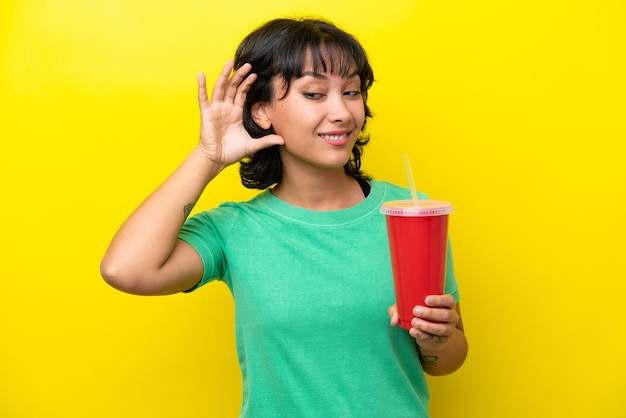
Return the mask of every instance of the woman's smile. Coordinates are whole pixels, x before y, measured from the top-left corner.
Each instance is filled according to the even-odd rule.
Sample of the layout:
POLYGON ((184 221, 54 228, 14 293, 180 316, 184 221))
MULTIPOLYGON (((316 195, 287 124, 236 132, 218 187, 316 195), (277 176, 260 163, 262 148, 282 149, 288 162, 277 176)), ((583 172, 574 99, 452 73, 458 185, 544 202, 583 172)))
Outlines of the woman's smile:
POLYGON ((346 131, 342 132, 335 132, 323 133, 319 134, 320 138, 321 138, 328 143, 334 146, 343 146, 350 142, 350 135, 352 131, 346 131))

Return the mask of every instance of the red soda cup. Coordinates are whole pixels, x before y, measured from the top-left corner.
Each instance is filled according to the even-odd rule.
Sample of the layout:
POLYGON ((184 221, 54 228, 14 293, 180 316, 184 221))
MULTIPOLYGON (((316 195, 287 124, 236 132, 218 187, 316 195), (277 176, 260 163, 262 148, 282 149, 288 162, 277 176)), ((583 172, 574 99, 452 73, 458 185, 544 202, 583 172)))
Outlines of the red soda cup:
POLYGON ((412 312, 416 305, 425 306, 425 297, 432 294, 443 294, 445 286, 445 276, 448 230, 448 215, 454 210, 449 202, 430 200, 418 200, 417 206, 414 200, 398 200, 383 203, 380 210, 386 216, 386 220, 399 323, 402 328, 407 330, 411 328, 411 320, 414 316, 412 312))

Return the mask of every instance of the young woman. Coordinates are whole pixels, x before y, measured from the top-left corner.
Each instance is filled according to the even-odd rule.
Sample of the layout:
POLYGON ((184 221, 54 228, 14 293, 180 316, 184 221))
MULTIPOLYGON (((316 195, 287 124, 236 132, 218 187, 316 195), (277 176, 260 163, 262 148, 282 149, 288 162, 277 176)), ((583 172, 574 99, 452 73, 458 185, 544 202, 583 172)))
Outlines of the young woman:
POLYGON ((409 332, 398 326, 384 216, 378 211, 383 201, 407 198, 407 189, 366 177, 360 170, 362 147, 369 141, 364 129, 368 116, 367 95, 374 79, 366 54, 356 39, 328 22, 310 19, 275 19, 248 35, 219 75, 209 101, 204 74, 198 76, 198 90, 201 119, 200 141, 177 170, 128 217, 110 244, 100 267, 106 282, 125 292, 146 295, 168 294, 196 289, 211 280, 222 280, 230 289, 235 300, 237 349, 243 377, 242 417, 427 417, 429 394, 424 373, 439 375, 453 372, 463 364, 468 349, 458 307, 459 293, 449 256, 445 295, 429 295, 426 306, 418 306, 409 332), (243 185, 264 190, 243 204, 231 202, 187 218, 196 201, 222 169, 239 161, 243 185))

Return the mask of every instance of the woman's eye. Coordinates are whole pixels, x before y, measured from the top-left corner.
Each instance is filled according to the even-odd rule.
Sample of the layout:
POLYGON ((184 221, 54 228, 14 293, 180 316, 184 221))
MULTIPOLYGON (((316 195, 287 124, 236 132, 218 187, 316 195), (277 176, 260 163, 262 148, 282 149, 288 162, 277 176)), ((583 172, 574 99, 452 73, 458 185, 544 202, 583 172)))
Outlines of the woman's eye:
POLYGON ((304 92, 303 94, 306 98, 315 100, 317 99, 321 99, 323 96, 323 94, 321 93, 308 92, 304 92))
POLYGON ((348 91, 344 92, 344 95, 350 97, 359 97, 361 96, 361 92, 357 90, 353 90, 355 91, 348 91))

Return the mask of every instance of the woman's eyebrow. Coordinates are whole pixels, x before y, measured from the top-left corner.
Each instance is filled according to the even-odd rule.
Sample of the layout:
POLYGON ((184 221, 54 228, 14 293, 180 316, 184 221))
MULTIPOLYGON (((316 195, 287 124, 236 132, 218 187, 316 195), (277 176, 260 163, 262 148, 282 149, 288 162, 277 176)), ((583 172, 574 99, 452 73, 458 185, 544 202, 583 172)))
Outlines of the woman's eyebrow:
MULTIPOLYGON (((317 79, 328 80, 328 76, 325 75, 325 74, 313 71, 304 71, 301 76, 302 77, 309 76, 313 77, 317 79)), ((344 78, 349 79, 359 77, 359 72, 357 71, 353 71, 355 72, 349 74, 344 78)))
POLYGON ((328 80, 328 77, 325 75, 324 74, 312 71, 306 71, 302 73, 301 77, 310 76, 315 78, 324 80, 328 80))

